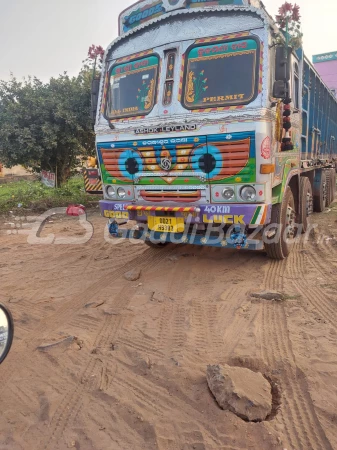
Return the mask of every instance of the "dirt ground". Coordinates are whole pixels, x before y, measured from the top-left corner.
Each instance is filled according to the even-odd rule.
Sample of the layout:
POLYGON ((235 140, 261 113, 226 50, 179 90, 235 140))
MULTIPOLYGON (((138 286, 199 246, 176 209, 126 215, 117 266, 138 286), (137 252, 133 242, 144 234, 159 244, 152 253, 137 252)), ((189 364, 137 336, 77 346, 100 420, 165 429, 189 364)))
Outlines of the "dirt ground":
POLYGON ((33 218, 0 218, 0 300, 11 308, 15 321, 15 340, 9 356, 0 368, 0 450, 49 450, 74 448, 84 450, 235 450, 248 449, 327 450, 337 449, 337 243, 332 236, 336 233, 337 203, 331 209, 312 218, 320 227, 307 243, 301 241, 288 259, 282 262, 271 261, 262 253, 203 248, 192 246, 169 246, 159 250, 127 242, 114 243, 104 238, 105 220, 95 212, 88 214, 95 232, 87 243, 86 232, 75 218, 56 217, 44 227, 40 238, 49 238, 50 242, 26 243, 33 218), (220 409, 208 389, 206 378, 207 364, 225 363, 263 372, 273 387, 274 406, 272 415, 263 423, 247 423, 233 414, 220 409), (250 293, 267 289, 281 291, 287 298, 280 302, 251 298, 250 293), (131 269, 141 269, 141 278, 136 281, 127 281, 122 275, 131 269))

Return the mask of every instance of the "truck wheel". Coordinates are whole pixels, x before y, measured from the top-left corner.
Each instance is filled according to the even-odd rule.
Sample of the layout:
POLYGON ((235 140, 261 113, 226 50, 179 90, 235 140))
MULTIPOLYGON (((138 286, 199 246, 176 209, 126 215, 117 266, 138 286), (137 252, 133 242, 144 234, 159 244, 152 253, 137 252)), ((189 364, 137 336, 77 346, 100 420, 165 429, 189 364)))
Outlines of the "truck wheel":
POLYGON ((308 177, 301 177, 300 182, 300 194, 299 219, 302 226, 302 233, 306 232, 308 228, 309 222, 308 218, 313 212, 313 197, 312 186, 310 181, 308 177))
POLYGON ((336 192, 336 173, 334 169, 329 169, 326 171, 327 179, 327 206, 331 206, 329 205, 334 201, 336 192))
POLYGON ((264 235, 265 250, 268 256, 273 259, 280 260, 284 259, 288 256, 292 249, 297 230, 296 221, 297 217, 294 198, 291 188, 287 186, 282 202, 283 203, 273 205, 271 219, 271 225, 265 230, 269 230, 264 235))
POLYGON ((313 195, 314 203, 313 201, 314 208, 314 212, 323 212, 326 206, 327 202, 327 181, 326 172, 323 170, 317 170, 315 174, 314 180, 313 191, 313 195))
POLYGON ((333 182, 332 183, 332 202, 336 201, 335 200, 336 194, 336 173, 333 168, 331 171, 332 175, 333 182))

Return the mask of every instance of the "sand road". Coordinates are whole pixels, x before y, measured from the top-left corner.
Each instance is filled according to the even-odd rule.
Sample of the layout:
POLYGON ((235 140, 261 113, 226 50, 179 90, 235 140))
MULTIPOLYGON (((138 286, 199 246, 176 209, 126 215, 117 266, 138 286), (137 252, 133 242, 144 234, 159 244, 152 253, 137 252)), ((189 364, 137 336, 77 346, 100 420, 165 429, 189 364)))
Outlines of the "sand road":
MULTIPOLYGON (((246 449, 337 450, 337 241, 332 237, 336 234, 337 204, 330 211, 313 217, 320 227, 308 243, 299 242, 290 257, 282 262, 269 261, 264 254, 184 246, 169 246, 159 250, 126 242, 114 245, 104 239, 105 220, 96 213, 90 213, 89 218, 94 227, 94 236, 86 243, 33 245, 26 242, 29 226, 24 218, 0 219, 0 301, 11 307, 16 325, 16 335, 11 353, 0 369, 0 450, 50 450, 74 448, 84 450, 241 450, 246 449), (262 372, 273 385, 274 409, 267 421, 260 423, 247 423, 234 415, 219 408, 207 387, 206 366, 215 363, 225 363, 262 372), (278 290, 287 296, 285 301, 277 302, 251 298, 251 291, 278 290), (127 281, 122 275, 132 269, 142 270, 138 281, 127 281)), ((84 232, 76 218, 55 218, 43 229, 42 237, 51 233, 60 238, 81 238, 84 232)))

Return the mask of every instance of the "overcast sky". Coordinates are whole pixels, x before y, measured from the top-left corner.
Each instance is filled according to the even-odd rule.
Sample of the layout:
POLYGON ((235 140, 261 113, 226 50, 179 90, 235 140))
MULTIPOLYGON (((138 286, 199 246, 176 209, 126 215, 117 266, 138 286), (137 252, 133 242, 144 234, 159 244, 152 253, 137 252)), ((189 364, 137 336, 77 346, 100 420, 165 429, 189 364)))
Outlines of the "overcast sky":
MULTIPOLYGON (((82 62, 86 57, 88 49, 91 44, 101 45, 105 48, 117 36, 118 24, 118 14, 128 6, 132 4, 135 0, 124 0, 120 2, 113 0, 0 0, 0 38, 1 48, 0 67, 0 79, 8 79, 11 71, 17 77, 32 75, 36 76, 44 81, 65 71, 72 75, 78 73, 82 62)), ((337 51, 337 32, 336 21, 337 5, 336 0, 327 0, 320 2, 316 0, 298 0, 301 9, 304 37, 304 48, 307 55, 310 59, 313 54, 337 51)), ((270 14, 274 15, 284 0, 263 0, 270 14)))

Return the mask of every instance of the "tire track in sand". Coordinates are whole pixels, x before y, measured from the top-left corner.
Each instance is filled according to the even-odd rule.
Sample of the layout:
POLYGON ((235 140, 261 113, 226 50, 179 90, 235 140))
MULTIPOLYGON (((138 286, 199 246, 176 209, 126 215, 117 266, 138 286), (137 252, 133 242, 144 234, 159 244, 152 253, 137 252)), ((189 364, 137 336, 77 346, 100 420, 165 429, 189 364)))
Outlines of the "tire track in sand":
MULTIPOLYGON (((263 322, 262 331, 265 357, 269 367, 280 370, 280 381, 282 396, 282 404, 280 410, 280 417, 283 423, 288 441, 288 445, 297 450, 333 450, 331 445, 317 417, 304 375, 297 366, 290 339, 285 309, 284 305, 273 302, 262 301, 262 318, 263 322)), ((288 267, 292 268, 296 264, 291 256, 286 261, 271 261, 265 275, 263 288, 284 290, 284 276, 288 267)), ((298 249, 294 248, 293 254, 297 253, 298 249)))
MULTIPOLYGON (((43 448, 45 449, 52 450, 55 446, 60 444, 60 440, 65 429, 71 420, 75 418, 79 411, 82 403, 81 398, 83 393, 89 389, 87 385, 100 362, 100 360, 96 357, 91 357, 87 363, 85 369, 82 373, 79 381, 73 390, 67 393, 64 397, 61 403, 55 412, 50 423, 47 436, 43 448)), ((96 339, 95 344, 100 345, 107 342, 108 338, 116 334, 122 325, 122 319, 110 316, 106 318, 104 325, 96 339)))
POLYGON ((256 255, 233 252, 231 259, 225 262, 229 265, 224 265, 225 273, 223 277, 218 277, 218 268, 215 264, 213 272, 209 270, 200 274, 201 279, 205 279, 205 283, 194 290, 195 297, 194 304, 195 319, 193 322, 195 330, 194 334, 196 338, 195 344, 199 345, 207 354, 210 360, 225 362, 228 357, 234 352, 242 337, 243 332, 255 319, 255 315, 248 318, 244 317, 239 312, 240 308, 246 303, 247 288, 241 286, 239 281, 237 284, 227 286, 232 281, 239 277, 244 279, 251 276, 251 263, 256 260, 256 255), (221 294, 221 302, 213 300, 218 299, 221 294))
MULTIPOLYGON (((106 367, 99 357, 94 356, 90 358, 81 376, 81 383, 76 386, 72 391, 67 393, 54 415, 50 427, 51 431, 43 449, 51 450, 55 447, 50 447, 54 441, 59 442, 66 427, 75 420, 80 410, 82 402, 81 399, 83 393, 92 390, 94 387, 95 380, 92 380, 93 376, 100 373, 104 375, 106 367)), ((109 342, 118 340, 118 336, 126 321, 128 316, 108 315, 103 325, 97 335, 94 344, 94 348, 106 348, 109 342)), ((111 306, 116 310, 120 308, 126 309, 136 294, 135 289, 131 286, 129 287, 123 287, 120 292, 115 294, 115 299, 111 306)), ((150 261, 146 258, 146 263, 143 262, 142 269, 148 268, 149 266, 156 265, 164 258, 176 250, 171 248, 170 252, 158 252, 157 248, 150 252, 155 255, 150 261)), ((133 260, 133 267, 140 267, 135 264, 133 260)), ((125 269, 124 267, 121 272, 124 273, 125 269)), ((102 380, 99 383, 101 386, 102 380)))
MULTIPOLYGON (((89 391, 102 384, 102 377, 106 372, 106 365, 99 355, 91 354, 80 377, 80 381, 76 384, 74 388, 68 391, 53 416, 49 428, 49 435, 46 439, 44 449, 52 450, 55 446, 59 442, 66 427, 70 425, 76 418, 81 409, 82 401, 82 394, 89 391)), ((104 323, 97 334, 93 345, 94 349, 104 349, 108 348, 109 344, 117 338, 118 334, 128 320, 128 315, 109 315, 105 317, 104 323)), ((131 287, 126 287, 116 294, 116 298, 112 305, 117 310, 120 308, 126 308, 131 301, 135 290, 131 287)))
POLYGON ((15 372, 17 366, 22 367, 28 364, 31 359, 31 352, 35 350, 42 341, 64 324, 69 322, 74 314, 92 299, 93 293, 97 294, 112 284, 127 271, 135 268, 144 270, 152 266, 156 266, 160 261, 176 251, 175 247, 170 246, 167 248, 163 248, 159 253, 157 249, 146 249, 143 254, 126 264, 110 272, 109 276, 105 275, 92 284, 90 288, 71 297, 54 312, 41 321, 35 329, 21 342, 15 342, 15 351, 14 358, 9 359, 6 365, 0 375, 0 394, 6 386, 7 382, 11 380, 13 372, 15 372))
POLYGON ((188 306, 185 300, 185 295, 190 287, 190 280, 194 270, 198 262, 202 248, 195 249, 199 257, 194 257, 191 263, 190 259, 185 260, 179 259, 175 264, 172 271, 168 275, 166 283, 167 287, 166 291, 173 301, 164 303, 161 310, 158 335, 157 340, 160 351, 169 358, 179 352, 186 342, 186 336, 185 321, 188 314, 188 306))
POLYGON ((178 417, 181 411, 184 415, 193 418, 193 427, 210 442, 214 444, 215 448, 220 449, 222 444, 222 439, 229 443, 233 437, 225 435, 220 438, 216 425, 210 421, 205 421, 205 417, 199 406, 198 402, 179 390, 179 394, 174 395, 167 389, 165 380, 149 374, 145 377, 138 374, 136 370, 129 366, 124 365, 124 371, 119 371, 118 375, 114 381, 123 391, 127 390, 134 398, 134 402, 158 417, 163 421, 165 419, 172 423, 172 417, 178 417))
POLYGON ((211 342, 216 341, 217 345, 221 346, 221 337, 212 338, 217 335, 212 328, 214 324, 214 317, 218 311, 218 305, 214 301, 214 297, 220 294, 223 289, 219 277, 218 263, 223 264, 222 270, 226 269, 224 283, 228 278, 230 274, 235 272, 245 264, 241 257, 236 264, 228 260, 223 261, 218 258, 219 254, 219 249, 212 250, 201 248, 196 249, 197 255, 192 262, 188 259, 178 263, 169 276, 168 283, 168 293, 177 300, 169 304, 164 304, 162 310, 159 337, 161 347, 168 356, 174 356, 184 350, 184 356, 193 361, 197 361, 198 355, 194 352, 189 352, 187 347, 202 350, 209 349, 211 342), (189 342, 191 333, 193 342, 189 342))
POLYGON ((327 294, 325 290, 321 288, 319 284, 315 283, 316 284, 311 283, 309 288, 306 279, 307 268, 308 262, 315 271, 324 279, 325 279, 327 284, 331 283, 331 274, 327 274, 325 269, 330 266, 327 260, 325 266, 319 258, 318 259, 311 248, 310 251, 303 252, 303 247, 299 246, 296 248, 301 251, 294 251, 290 258, 294 261, 293 267, 294 268, 289 275, 291 281, 294 287, 316 310, 331 326, 337 330, 337 302, 327 294))
MULTIPOLYGON (((165 301, 162 305, 157 342, 161 353, 168 358, 182 355, 184 363, 193 364, 202 362, 202 358, 196 354, 195 349, 206 350, 213 342, 213 328, 216 323, 218 307, 214 297, 224 290, 221 283, 216 283, 219 273, 218 266, 219 260, 207 254, 207 260, 202 249, 198 250, 198 258, 178 260, 172 268, 164 274, 168 277, 166 283, 168 295, 175 301, 165 301), (190 325, 192 325, 193 333, 192 345, 188 345, 189 339, 190 325), (191 320, 190 324, 187 320, 191 320)), ((133 394, 135 403, 148 410, 150 414, 170 416, 176 411, 185 411, 194 416, 198 410, 198 405, 184 395, 184 400, 181 399, 182 393, 177 397, 173 397, 158 385, 165 383, 162 379, 152 379, 148 374, 146 379, 138 374, 129 376, 125 370, 119 372, 113 383, 133 394), (158 401, 162 406, 158 407, 158 401)), ((210 425, 198 420, 195 426, 202 435, 207 436, 209 441, 214 443, 214 448, 222 448, 223 441, 231 440, 229 435, 219 439, 217 429, 208 430, 210 425)), ((229 262, 225 277, 242 267, 242 258, 235 263, 229 262)), ((220 339, 217 344, 222 348, 220 339)))

